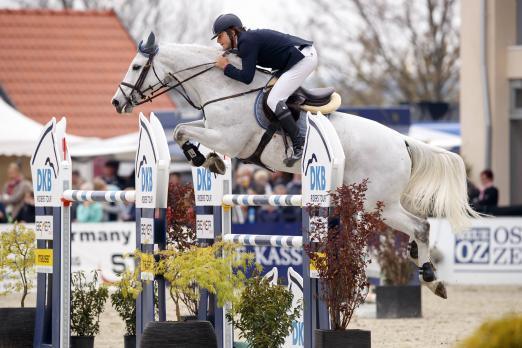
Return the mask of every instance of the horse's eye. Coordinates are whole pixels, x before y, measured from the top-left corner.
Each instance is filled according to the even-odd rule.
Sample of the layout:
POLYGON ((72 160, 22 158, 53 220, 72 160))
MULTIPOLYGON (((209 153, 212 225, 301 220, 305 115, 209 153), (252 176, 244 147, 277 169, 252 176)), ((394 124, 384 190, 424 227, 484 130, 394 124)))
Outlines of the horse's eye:
POLYGON ((132 69, 135 70, 135 71, 140 69, 141 67, 141 65, 140 65, 137 64, 133 65, 132 69))

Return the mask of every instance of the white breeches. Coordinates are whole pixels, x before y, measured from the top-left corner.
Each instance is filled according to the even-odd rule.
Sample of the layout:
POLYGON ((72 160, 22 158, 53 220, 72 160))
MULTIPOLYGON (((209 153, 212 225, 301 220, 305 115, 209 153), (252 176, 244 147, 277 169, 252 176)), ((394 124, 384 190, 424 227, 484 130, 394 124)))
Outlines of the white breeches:
POLYGON ((301 52, 305 57, 301 60, 290 69, 281 75, 273 87, 267 99, 267 104, 272 111, 274 112, 279 101, 286 101, 288 97, 300 87, 306 79, 315 69, 318 63, 317 52, 313 46, 306 46, 301 52))

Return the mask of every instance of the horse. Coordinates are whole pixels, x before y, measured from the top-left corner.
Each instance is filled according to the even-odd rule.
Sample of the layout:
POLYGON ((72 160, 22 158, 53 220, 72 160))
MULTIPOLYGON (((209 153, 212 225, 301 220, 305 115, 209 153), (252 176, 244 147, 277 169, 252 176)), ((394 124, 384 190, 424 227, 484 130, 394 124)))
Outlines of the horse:
MULTIPOLYGON (((409 235, 409 256, 419 269, 419 281, 439 297, 448 298, 445 285, 437 276, 429 254, 429 236, 430 226, 427 216, 447 218, 455 231, 460 231, 470 225, 470 219, 479 216, 469 205, 467 200, 466 173, 463 160, 459 155, 424 143, 401 134, 377 122, 353 115, 339 112, 332 112, 328 117, 337 132, 346 156, 343 183, 347 185, 369 179, 365 206, 370 209, 380 200, 384 203, 383 217, 386 225, 409 235)), ((178 144, 193 155, 197 148, 188 141, 195 141, 215 151, 232 157, 247 158, 256 150, 264 131, 258 124, 253 113, 253 106, 257 93, 253 93, 266 85, 271 76, 262 72, 257 72, 251 84, 247 85, 224 76, 223 72, 214 66, 215 59, 223 53, 222 49, 191 44, 178 44, 174 43, 158 45, 152 32, 146 43, 141 42, 139 48, 113 98, 112 103, 118 113, 126 113, 170 89, 177 91, 195 108, 203 110, 204 119, 180 124, 174 130, 173 137, 178 144)), ((300 174, 299 161, 290 167, 285 164, 285 142, 281 134, 275 134, 261 155, 262 162, 274 170, 300 174)), ((215 157, 199 158, 192 156, 192 164, 201 165, 219 173, 224 168, 215 157)), ((241 59, 231 53, 228 58, 233 65, 241 67, 241 59)))

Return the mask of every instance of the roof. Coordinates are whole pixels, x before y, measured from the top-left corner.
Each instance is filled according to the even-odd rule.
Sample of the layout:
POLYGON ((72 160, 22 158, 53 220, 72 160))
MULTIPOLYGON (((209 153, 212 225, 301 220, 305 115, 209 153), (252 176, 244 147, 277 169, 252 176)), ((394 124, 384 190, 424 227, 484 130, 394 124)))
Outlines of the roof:
POLYGON ((135 132, 138 128, 138 115, 141 110, 147 115, 150 111, 174 108, 174 103, 165 95, 160 96, 151 104, 147 103, 135 109, 132 114, 119 115, 111 104, 111 100, 132 59, 136 53, 136 45, 118 19, 113 11, 0 10, 0 84, 10 99, 19 111, 41 124, 45 124, 53 117, 67 116, 69 133, 77 135, 104 138, 135 132))

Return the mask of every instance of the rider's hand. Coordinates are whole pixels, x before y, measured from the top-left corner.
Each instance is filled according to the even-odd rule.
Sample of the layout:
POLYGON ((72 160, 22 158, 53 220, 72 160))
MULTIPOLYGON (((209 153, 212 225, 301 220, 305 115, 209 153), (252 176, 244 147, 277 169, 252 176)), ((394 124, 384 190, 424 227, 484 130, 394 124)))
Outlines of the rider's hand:
POLYGON ((218 57, 216 61, 215 66, 223 70, 225 69, 226 65, 230 64, 228 58, 221 56, 219 57, 218 57))

